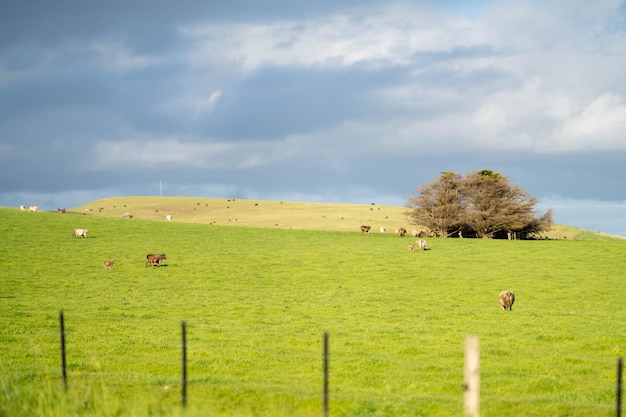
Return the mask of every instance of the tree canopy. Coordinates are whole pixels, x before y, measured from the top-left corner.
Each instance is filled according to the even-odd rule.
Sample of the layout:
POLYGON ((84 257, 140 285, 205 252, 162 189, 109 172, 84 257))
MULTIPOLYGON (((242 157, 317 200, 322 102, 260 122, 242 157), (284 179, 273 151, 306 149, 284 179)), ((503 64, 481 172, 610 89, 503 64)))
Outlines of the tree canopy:
POLYGON ((549 230, 552 224, 552 210, 540 215, 535 208, 538 200, 516 185, 511 183, 507 177, 490 170, 483 170, 466 175, 465 179, 459 174, 447 171, 442 173, 438 179, 417 189, 418 196, 410 197, 406 205, 410 210, 408 214, 414 224, 428 228, 438 236, 445 237, 456 235, 469 237, 473 236, 481 238, 510 238, 528 239, 536 237, 542 232, 549 230))

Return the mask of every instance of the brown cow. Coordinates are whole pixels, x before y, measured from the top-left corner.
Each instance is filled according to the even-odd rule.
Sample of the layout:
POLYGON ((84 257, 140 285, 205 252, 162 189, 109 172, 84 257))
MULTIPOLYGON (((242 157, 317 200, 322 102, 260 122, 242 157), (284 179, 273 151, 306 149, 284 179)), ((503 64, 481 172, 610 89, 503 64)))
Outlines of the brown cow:
POLYGON ((162 260, 166 259, 166 254, 164 253, 162 254, 150 254, 146 255, 146 268, 149 264, 151 265, 155 264, 160 267, 162 260))
POLYGON ((515 301, 515 296, 513 292, 507 290, 501 292, 498 299, 500 307, 504 310, 512 310, 512 307, 515 301))
POLYGON ((396 229, 396 234, 400 237, 404 237, 406 235, 407 231, 407 230, 403 228, 396 229))
POLYGON ((409 243, 408 245, 408 249, 411 251, 415 250, 414 249, 414 245, 413 243, 409 243))
POLYGON ((104 263, 104 269, 111 269, 115 263, 115 260, 105 260, 104 263))
POLYGON ((371 226, 368 226, 362 225, 360 229, 362 233, 368 233, 370 230, 371 226))

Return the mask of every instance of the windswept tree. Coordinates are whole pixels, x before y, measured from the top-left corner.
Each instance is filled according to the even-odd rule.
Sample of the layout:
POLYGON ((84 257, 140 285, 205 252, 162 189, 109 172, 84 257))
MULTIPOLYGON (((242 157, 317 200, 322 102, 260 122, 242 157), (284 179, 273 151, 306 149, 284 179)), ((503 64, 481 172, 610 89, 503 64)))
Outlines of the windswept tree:
POLYGON ((519 187, 500 174, 487 169, 468 174, 465 178, 458 174, 445 171, 437 181, 418 188, 418 196, 409 199, 407 205, 411 210, 409 215, 415 224, 425 226, 434 231, 440 236, 449 236, 462 231, 483 238, 506 237, 527 239, 551 228, 553 212, 549 211, 539 218, 535 209, 537 200, 519 187))
POLYGON ((431 183, 425 185, 417 189, 418 196, 410 198, 407 205, 411 210, 407 213, 414 224, 425 226, 436 233, 439 236, 446 237, 453 233, 458 232, 462 228, 466 209, 466 205, 462 188, 463 180, 461 175, 451 172, 442 172, 439 179, 431 183))

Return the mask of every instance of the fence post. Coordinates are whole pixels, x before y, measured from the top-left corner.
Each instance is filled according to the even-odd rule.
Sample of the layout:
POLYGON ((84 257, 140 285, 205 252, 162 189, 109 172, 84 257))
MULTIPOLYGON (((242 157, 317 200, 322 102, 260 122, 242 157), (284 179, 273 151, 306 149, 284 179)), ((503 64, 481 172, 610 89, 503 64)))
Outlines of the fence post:
POLYGON ((465 351, 465 392, 464 411, 466 416, 477 417, 479 416, 480 383, 480 342, 478 336, 469 336, 466 338, 465 351))
POLYGON ((65 338, 64 315, 62 309, 59 313, 60 331, 61 358, 62 364, 62 374, 64 390, 67 391, 67 382, 66 359, 65 338))
POLYGON ((616 401, 616 417, 621 417, 622 392, 622 385, 623 363, 623 358, 619 357, 617 364, 617 378, 616 401))
POLYGON ((182 400, 182 406, 186 408, 187 400, 187 352, 186 329, 186 324, 183 320, 181 324, 182 336, 182 390, 181 394, 182 400))
POLYGON ((329 381, 329 345, 328 341, 330 337, 326 331, 323 336, 323 371, 324 375, 323 384, 323 408, 324 416, 328 417, 329 413, 329 397, 328 393, 329 381))

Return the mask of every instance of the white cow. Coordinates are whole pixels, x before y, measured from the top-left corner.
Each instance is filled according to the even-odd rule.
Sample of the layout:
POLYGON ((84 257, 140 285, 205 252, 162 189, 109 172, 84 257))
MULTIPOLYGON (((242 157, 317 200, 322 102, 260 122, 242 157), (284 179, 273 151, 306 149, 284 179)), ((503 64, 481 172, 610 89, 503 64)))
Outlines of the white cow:
POLYGON ((22 211, 26 211, 26 207, 24 205, 20 205, 20 210, 22 211))
POLYGON ((172 221, 172 216, 168 214, 167 216, 166 214, 166 221, 172 221))
POLYGON ((415 229, 413 229, 412 232, 412 236, 414 237, 418 237, 419 235, 419 231, 415 229))
POLYGON ((38 210, 39 206, 29 206, 27 210, 29 212, 36 212, 38 210))
POLYGON ((87 238, 88 229, 74 229, 73 234, 72 236, 75 237, 87 238))
POLYGON ((382 227, 380 227, 380 233, 384 233, 386 232, 386 228, 382 227))
POLYGON ((422 251, 426 249, 426 241, 421 239, 417 241, 418 246, 422 251))
POLYGON ((132 214, 128 212, 124 212, 122 215, 123 218, 133 218, 133 215, 132 214))

